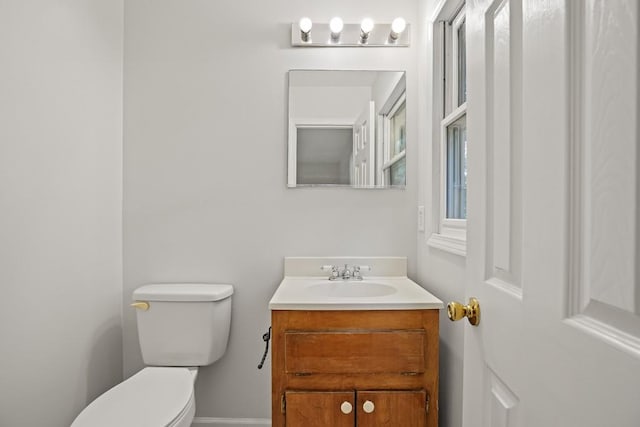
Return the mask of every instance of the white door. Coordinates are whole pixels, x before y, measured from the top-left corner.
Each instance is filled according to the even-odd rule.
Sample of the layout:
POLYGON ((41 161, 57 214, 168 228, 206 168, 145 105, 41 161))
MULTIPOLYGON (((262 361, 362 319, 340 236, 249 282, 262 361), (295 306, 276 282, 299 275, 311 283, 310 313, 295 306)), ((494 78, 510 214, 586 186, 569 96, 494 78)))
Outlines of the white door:
POLYGON ((375 130, 375 105, 374 101, 369 101, 354 124, 353 129, 353 168, 352 172, 353 176, 352 184, 356 186, 373 186, 375 183, 375 140, 374 136, 375 130))
POLYGON ((477 328, 465 322, 463 421, 464 427, 570 427, 640 427, 640 167, 639 1, 633 0, 467 0, 468 127, 468 232, 466 297, 477 297, 482 311, 477 328))

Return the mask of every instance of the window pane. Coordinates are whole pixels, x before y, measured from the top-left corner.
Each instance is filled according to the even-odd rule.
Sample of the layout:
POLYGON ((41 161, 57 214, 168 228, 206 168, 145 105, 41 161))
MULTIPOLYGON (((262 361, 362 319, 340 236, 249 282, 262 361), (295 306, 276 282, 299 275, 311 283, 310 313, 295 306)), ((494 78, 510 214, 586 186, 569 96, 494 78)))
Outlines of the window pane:
POLYGON ((401 106, 396 110, 394 114, 390 119, 391 152, 391 158, 405 150, 406 144, 406 102, 403 102, 401 106))
POLYGON ((466 125, 466 116, 463 116, 447 127, 446 162, 446 218, 457 219, 466 219, 467 174, 467 148, 466 125))
POLYGON ((458 96, 457 105, 459 106, 466 102, 466 31, 466 22, 462 22, 457 31, 458 47, 458 55, 457 59, 458 65, 457 75, 458 87, 458 96))
POLYGON ((390 170, 390 184, 394 186, 402 186, 406 185, 406 157, 405 157, 391 165, 390 170))

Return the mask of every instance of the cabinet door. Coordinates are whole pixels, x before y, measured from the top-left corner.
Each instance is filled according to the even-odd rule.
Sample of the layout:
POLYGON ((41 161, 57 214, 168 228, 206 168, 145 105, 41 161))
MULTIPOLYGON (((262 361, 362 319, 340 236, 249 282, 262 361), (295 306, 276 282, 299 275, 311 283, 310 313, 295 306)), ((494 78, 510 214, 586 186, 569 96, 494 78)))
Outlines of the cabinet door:
POLYGON ((305 392, 291 391, 285 393, 286 410, 285 415, 285 422, 287 427, 353 427, 355 424, 355 419, 354 392, 305 392))
POLYGON ((426 391, 357 391, 357 413, 358 427, 375 427, 386 426, 401 427, 424 427, 426 424, 426 391))

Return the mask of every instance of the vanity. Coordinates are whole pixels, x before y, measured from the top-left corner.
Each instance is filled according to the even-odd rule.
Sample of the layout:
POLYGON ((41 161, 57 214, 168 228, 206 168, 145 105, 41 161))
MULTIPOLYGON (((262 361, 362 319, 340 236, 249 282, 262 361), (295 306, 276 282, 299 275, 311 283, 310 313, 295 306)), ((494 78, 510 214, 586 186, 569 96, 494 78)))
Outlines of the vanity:
POLYGON ((437 427, 438 420, 438 321, 443 302, 406 277, 406 257, 387 257, 383 258, 285 258, 285 277, 269 302, 272 315, 272 426, 360 426, 437 427), (361 271, 365 278, 353 277, 344 280, 343 275, 352 276, 358 266, 371 267, 371 272, 361 271))

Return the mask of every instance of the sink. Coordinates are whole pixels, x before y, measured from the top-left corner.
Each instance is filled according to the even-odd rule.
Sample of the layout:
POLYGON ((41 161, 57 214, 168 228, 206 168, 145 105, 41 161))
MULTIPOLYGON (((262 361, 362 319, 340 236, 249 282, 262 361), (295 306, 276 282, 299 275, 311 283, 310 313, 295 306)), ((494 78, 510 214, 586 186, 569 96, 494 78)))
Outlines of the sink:
POLYGON ((440 309, 444 306, 441 300, 407 277, 407 257, 285 257, 284 276, 269 302, 269 310, 304 310, 331 311, 360 310, 364 311, 377 310, 417 310, 440 309), (335 266, 360 266, 360 271, 365 273, 363 280, 347 279, 329 280, 329 270, 335 266))
POLYGON ((312 284, 307 287, 310 296, 334 298, 358 298, 381 297, 391 295, 397 292, 396 287, 380 283, 365 281, 361 282, 351 281, 326 281, 312 284))
POLYGON ((321 279, 317 277, 285 277, 271 299, 269 305, 270 310, 397 310, 442 308, 443 303, 427 291, 406 277, 376 277, 366 278, 362 281, 350 281, 321 279))

